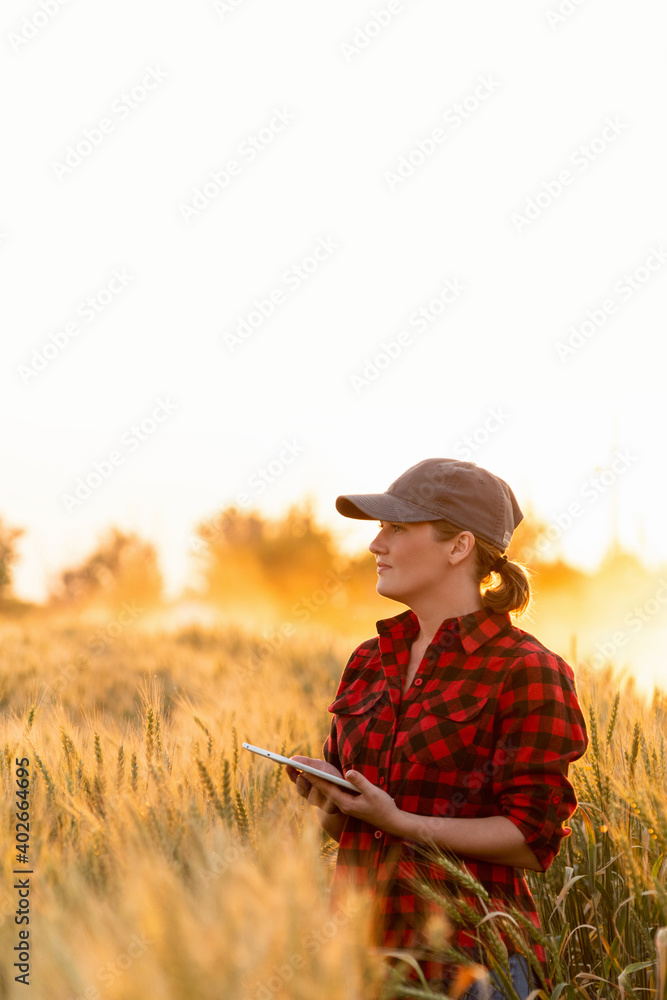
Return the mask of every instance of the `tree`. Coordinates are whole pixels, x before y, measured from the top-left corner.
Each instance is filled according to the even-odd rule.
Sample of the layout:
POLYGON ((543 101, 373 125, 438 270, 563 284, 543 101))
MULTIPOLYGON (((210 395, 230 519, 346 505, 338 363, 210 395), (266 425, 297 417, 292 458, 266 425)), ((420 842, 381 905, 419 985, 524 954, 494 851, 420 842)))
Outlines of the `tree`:
POLYGON ((124 600, 134 599, 144 604, 155 605, 161 600, 163 583, 154 546, 133 533, 125 533, 114 527, 101 540, 96 550, 78 567, 64 570, 60 575, 59 583, 51 597, 51 603, 74 605, 93 603, 117 604, 124 600))
POLYGON ((0 597, 7 597, 11 590, 12 580, 12 567, 17 558, 16 541, 25 533, 23 528, 13 528, 7 525, 0 516, 0 597))
POLYGON ((225 508, 215 517, 198 525, 195 532, 201 541, 200 551, 203 561, 203 575, 208 596, 227 605, 249 603, 257 608, 267 602, 274 605, 289 606, 298 598, 321 586, 331 569, 339 564, 340 559, 330 533, 316 524, 311 501, 292 506, 279 520, 265 520, 254 511, 242 512, 233 507, 225 508))

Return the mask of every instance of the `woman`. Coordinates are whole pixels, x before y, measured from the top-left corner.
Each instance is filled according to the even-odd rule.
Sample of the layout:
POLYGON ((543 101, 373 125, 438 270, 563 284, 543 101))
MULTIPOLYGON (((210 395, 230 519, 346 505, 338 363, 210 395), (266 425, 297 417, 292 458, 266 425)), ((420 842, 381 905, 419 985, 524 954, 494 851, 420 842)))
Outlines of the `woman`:
MULTIPOLYGON (((588 740, 570 665, 512 622, 509 613, 525 611, 530 601, 530 584, 522 568, 502 554, 523 517, 511 488, 504 481, 473 463, 449 459, 427 459, 408 469, 382 494, 338 496, 335 506, 346 517, 378 520, 381 528, 369 547, 377 562, 377 593, 407 605, 410 610, 377 623, 378 636, 361 644, 351 656, 330 709, 333 718, 322 761, 294 757, 347 778, 361 793, 357 796, 322 780, 287 769, 299 792, 317 811, 320 824, 339 844, 333 889, 347 878, 375 890, 378 944, 418 952, 424 943, 424 919, 438 907, 419 896, 410 880, 418 869, 433 881, 446 881, 444 871, 420 861, 415 845, 433 844, 457 855, 489 894, 493 911, 513 903, 539 928, 539 919, 522 870, 546 871, 571 829, 564 826, 578 804, 567 777, 569 763, 583 756, 588 740)), ((434 987, 445 990, 453 969, 436 958, 423 957, 422 969, 434 987)), ((534 988, 526 961, 514 953, 510 966, 516 989, 523 998, 534 988)), ((453 944, 479 959, 473 936, 461 928, 453 944)), ((532 945, 537 960, 548 979, 544 948, 532 945)), ((497 926, 510 953, 517 951, 499 921, 497 926)), ((478 899, 464 897, 480 913, 478 899)))

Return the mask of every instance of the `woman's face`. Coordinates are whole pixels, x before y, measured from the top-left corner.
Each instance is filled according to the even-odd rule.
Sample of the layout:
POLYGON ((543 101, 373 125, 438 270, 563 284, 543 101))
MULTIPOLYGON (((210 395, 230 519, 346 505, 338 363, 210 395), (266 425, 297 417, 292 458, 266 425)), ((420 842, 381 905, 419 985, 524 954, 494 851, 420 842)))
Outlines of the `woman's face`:
POLYGON ((424 598, 442 585, 448 563, 448 556, 452 546, 446 548, 444 542, 436 540, 430 522, 402 523, 380 521, 380 530, 368 547, 376 558, 378 573, 377 592, 383 596, 410 605, 420 598, 424 598))

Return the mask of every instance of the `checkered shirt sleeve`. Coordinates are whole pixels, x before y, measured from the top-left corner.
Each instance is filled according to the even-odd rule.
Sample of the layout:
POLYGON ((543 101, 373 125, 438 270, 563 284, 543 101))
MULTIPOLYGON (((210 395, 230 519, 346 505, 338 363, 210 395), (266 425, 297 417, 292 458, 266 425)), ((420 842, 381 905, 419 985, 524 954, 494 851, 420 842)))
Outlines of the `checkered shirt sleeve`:
POLYGON ((576 808, 577 800, 568 776, 569 764, 583 755, 588 743, 585 723, 576 694, 574 675, 568 664, 557 656, 541 652, 529 654, 511 666, 498 700, 498 716, 502 743, 514 748, 506 755, 492 788, 504 814, 518 827, 545 870, 549 867, 558 852, 562 839, 572 832, 565 824, 576 808))

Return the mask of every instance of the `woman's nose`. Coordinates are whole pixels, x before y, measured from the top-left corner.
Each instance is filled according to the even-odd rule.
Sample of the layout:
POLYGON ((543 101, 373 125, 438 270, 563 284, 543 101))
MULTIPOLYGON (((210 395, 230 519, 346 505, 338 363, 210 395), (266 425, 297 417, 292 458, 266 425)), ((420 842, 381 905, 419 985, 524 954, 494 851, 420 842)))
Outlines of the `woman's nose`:
POLYGON ((382 529, 381 528, 376 536, 368 546, 369 550, 372 554, 378 554, 381 552, 386 552, 386 543, 384 542, 382 529))

